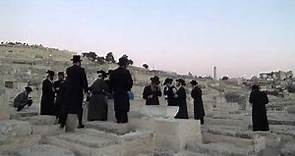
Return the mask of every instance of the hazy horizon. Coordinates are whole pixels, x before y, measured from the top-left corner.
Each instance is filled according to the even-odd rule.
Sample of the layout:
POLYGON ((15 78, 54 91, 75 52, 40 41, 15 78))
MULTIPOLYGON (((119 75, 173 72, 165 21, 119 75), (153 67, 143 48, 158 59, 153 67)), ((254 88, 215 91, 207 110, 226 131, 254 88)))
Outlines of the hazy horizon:
POLYGON ((253 0, 245 1, 227 0, 223 1, 215 0, 202 1, 198 0, 171 1, 165 0, 141 0, 101 0, 97 1, 85 0, 54 0, 50 1, 40 0, 33 0, 23 1, 12 0, 8 1, 0 1, 0 12, 2 16, 0 27, 0 41, 19 41, 34 44, 41 44, 45 46, 74 51, 78 53, 92 51, 103 57, 108 52, 113 52, 116 59, 125 53, 134 61, 136 66, 140 66, 144 63, 148 64, 151 69, 170 71, 186 74, 190 72, 196 75, 212 76, 212 67, 216 65, 218 77, 226 75, 233 77, 250 77, 262 72, 295 70, 294 62, 295 54, 295 1, 289 0, 253 0))

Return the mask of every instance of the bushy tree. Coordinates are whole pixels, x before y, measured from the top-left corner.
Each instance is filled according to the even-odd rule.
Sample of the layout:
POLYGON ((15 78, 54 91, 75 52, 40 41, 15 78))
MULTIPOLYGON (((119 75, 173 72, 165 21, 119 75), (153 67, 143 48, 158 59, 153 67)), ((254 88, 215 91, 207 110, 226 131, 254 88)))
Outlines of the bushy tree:
POLYGON ((129 59, 129 65, 133 65, 134 61, 133 63, 133 60, 129 59))
POLYGON ((229 80, 229 77, 227 76, 223 76, 221 80, 225 81, 223 80, 229 80))
POLYGON ((131 65, 133 65, 134 61, 133 63, 133 60, 127 58, 129 57, 125 54, 121 57, 123 58, 126 58, 128 60, 128 64, 131 65))
POLYGON ((97 54, 94 52, 89 51, 91 52, 86 53, 88 52, 84 53, 82 53, 82 56, 87 58, 92 61, 95 61, 97 58, 97 54))
POLYGON ((289 85, 286 87, 288 92, 291 93, 295 93, 295 85, 289 85))
POLYGON ((110 63, 116 63, 115 59, 112 52, 111 52, 107 53, 107 54, 105 58, 106 61, 110 63))
POLYGON ((105 63, 105 58, 103 57, 97 57, 97 61, 100 65, 101 64, 105 63))
POLYGON ((146 64, 141 65, 146 69, 148 69, 150 67, 146 64))

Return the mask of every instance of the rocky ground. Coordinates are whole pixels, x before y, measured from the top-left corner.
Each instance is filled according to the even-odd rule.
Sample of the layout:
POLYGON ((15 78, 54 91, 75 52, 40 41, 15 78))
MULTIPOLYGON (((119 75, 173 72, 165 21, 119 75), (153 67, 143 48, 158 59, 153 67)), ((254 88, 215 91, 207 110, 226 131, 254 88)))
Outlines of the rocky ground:
MULTIPOLYGON (((187 144, 177 151, 167 148, 160 148, 155 145, 156 133, 147 129, 137 129, 128 124, 117 124, 111 121, 105 122, 85 122, 86 129, 78 129, 74 132, 66 133, 55 124, 55 117, 49 116, 40 116, 36 112, 27 110, 21 113, 13 113, 10 120, 0 120, 0 147, 1 155, 6 156, 39 156, 43 155, 70 156, 151 156, 155 155, 172 156, 244 156, 248 155, 267 156, 290 156, 295 154, 294 147, 295 127, 294 114, 269 112, 270 132, 251 132, 251 115, 246 113, 240 114, 223 114, 216 112, 209 113, 205 119, 205 124, 201 126, 202 141, 197 143, 187 144)), ((168 129, 164 129, 166 133, 170 133, 168 129)))
MULTIPOLYGON (((0 86, 0 156, 80 156, 244 156, 248 155, 267 156, 295 156, 295 108, 295 95, 289 94, 283 98, 270 96, 270 103, 267 107, 270 126, 270 132, 251 132, 251 108, 247 100, 249 93, 249 89, 241 86, 225 84, 218 81, 202 79, 198 80, 203 88, 203 96, 206 113, 205 124, 200 127, 199 122, 191 119, 187 121, 171 119, 175 110, 171 108, 167 109, 164 97, 160 98, 161 106, 156 108, 145 108, 141 95, 143 87, 148 83, 151 76, 158 75, 162 80, 167 77, 180 77, 180 75, 161 71, 151 71, 136 67, 130 67, 135 84, 133 88, 135 99, 131 102, 130 124, 115 124, 111 104, 109 108, 109 122, 85 122, 86 128, 67 133, 56 125, 55 117, 38 115, 41 83, 47 69, 58 71, 63 70, 70 65, 69 60, 73 54, 63 51, 33 48, 11 47, 0 47, 1 56, 0 61, 0 79, 3 84, 8 81, 13 82, 13 86, 0 86), (14 96, 26 86, 30 80, 34 90, 33 96, 34 102, 31 108, 26 108, 21 112, 17 112, 10 106, 14 96), (229 93, 242 95, 236 100, 228 101, 225 97, 229 93), (139 111, 145 118, 138 116, 139 111)), ((84 59, 83 65, 86 69, 90 84, 96 78, 95 72, 99 69, 107 70, 117 67, 113 64, 97 65, 84 59)), ((189 115, 193 117, 191 99, 187 98, 189 115)), ((193 77, 185 77, 188 82, 193 77)), ((191 90, 187 86, 187 93, 191 90)))

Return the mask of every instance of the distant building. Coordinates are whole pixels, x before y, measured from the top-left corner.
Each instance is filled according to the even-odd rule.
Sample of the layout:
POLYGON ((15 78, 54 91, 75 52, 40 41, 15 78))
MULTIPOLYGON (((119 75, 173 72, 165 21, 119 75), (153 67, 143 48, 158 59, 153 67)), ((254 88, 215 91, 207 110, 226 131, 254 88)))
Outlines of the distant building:
POLYGON ((213 68, 213 77, 216 81, 217 77, 217 69, 215 65, 213 68))
POLYGON ((276 80, 283 81, 289 79, 290 79, 294 76, 293 75, 292 71, 285 72, 283 71, 279 71, 277 72, 263 73, 259 74, 259 78, 265 80, 271 81, 273 80, 278 81, 276 80))

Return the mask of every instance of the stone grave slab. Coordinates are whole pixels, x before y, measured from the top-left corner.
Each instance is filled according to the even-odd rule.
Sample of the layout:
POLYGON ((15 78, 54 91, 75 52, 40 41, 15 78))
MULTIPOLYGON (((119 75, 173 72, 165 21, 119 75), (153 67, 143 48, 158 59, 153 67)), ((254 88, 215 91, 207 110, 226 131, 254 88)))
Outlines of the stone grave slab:
POLYGON ((284 146, 281 150, 281 155, 284 156, 294 156, 295 154, 295 144, 288 144, 284 146))
POLYGON ((85 123, 85 127, 89 128, 93 128, 98 130, 116 134, 121 135, 131 132, 131 129, 128 123, 126 124, 118 124, 114 122, 97 121, 91 121, 93 122, 89 122, 85 123))
POLYGON ((16 156, 75 156, 75 154, 71 151, 67 149, 61 148, 55 146, 43 144, 39 145, 35 145, 31 147, 27 148, 21 149, 16 152, 16 156))
POLYGON ((171 149, 175 151, 178 151, 184 148, 188 144, 194 144, 201 143, 202 139, 200 127, 200 123, 195 120, 170 119, 163 119, 155 118, 157 119, 149 118, 130 118, 130 124, 133 129, 144 129, 152 131, 155 133, 155 143, 156 147, 162 148, 165 149, 171 149))
POLYGON ((54 125, 56 122, 56 116, 42 115, 38 115, 36 116, 28 117, 24 117, 19 120, 21 120, 26 121, 33 125, 54 125))
POLYGON ((27 136, 32 134, 32 127, 29 123, 24 121, 10 120, 0 120, 0 145, 6 143, 15 137, 20 137, 27 136))
POLYGON ((73 134, 68 134, 60 135, 58 138, 65 140, 69 142, 71 142, 83 145, 89 147, 95 148, 99 148, 113 144, 115 144, 117 143, 116 140, 113 140, 108 137, 101 136, 99 137, 95 137, 92 135, 83 134, 77 133, 71 133, 73 134))

